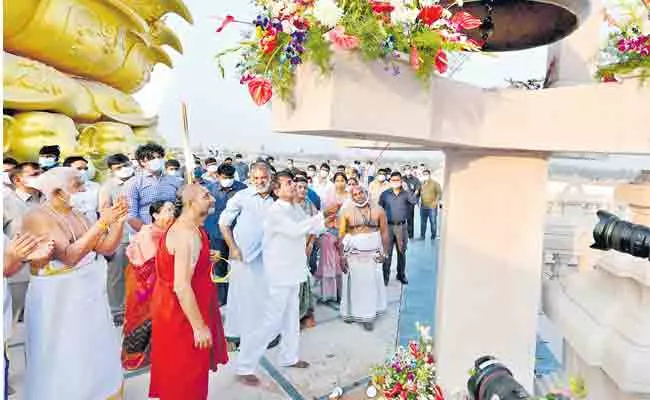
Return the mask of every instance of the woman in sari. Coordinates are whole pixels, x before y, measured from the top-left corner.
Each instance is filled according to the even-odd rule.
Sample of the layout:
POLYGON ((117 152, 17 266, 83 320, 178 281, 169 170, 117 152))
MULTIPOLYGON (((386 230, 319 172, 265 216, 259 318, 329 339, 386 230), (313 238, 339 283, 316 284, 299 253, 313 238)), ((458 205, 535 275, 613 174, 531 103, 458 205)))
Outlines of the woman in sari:
POLYGON ((349 194, 346 189, 347 179, 344 173, 338 171, 332 179, 334 186, 333 190, 327 193, 324 200, 324 215, 326 219, 326 232, 320 236, 320 256, 315 277, 319 280, 321 301, 333 301, 340 302, 341 294, 341 262, 338 247, 338 230, 339 224, 338 217, 341 209, 346 207, 350 200, 349 194))
POLYGON ((174 221, 175 205, 171 202, 157 201, 151 204, 149 212, 154 223, 142 227, 140 231, 132 237, 126 252, 129 262, 125 272, 126 294, 126 307, 122 348, 122 367, 130 371, 149 365, 149 360, 151 333, 151 322, 150 303, 156 278, 155 273, 155 258, 159 245, 160 239, 174 221))
POLYGON ((23 230, 28 233, 53 240, 53 254, 31 262, 31 278, 27 293, 25 310, 27 366, 25 387, 27 400, 58 400, 121 399, 123 378, 119 355, 119 340, 113 326, 106 290, 107 265, 103 255, 111 255, 119 245, 128 210, 125 198, 119 198, 112 207, 101 210, 99 219, 93 224, 71 207, 72 194, 84 191, 84 183, 78 170, 66 167, 57 167, 41 175, 35 184, 47 201, 26 213, 23 230))

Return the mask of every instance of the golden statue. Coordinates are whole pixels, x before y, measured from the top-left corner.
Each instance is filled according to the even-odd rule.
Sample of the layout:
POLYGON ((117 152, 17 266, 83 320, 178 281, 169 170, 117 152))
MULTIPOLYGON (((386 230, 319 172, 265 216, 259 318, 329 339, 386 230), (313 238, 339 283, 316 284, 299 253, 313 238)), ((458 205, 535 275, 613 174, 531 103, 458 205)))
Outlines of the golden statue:
POLYGON ((140 89, 148 82, 155 64, 160 63, 172 67, 172 60, 162 47, 168 46, 180 53, 184 50, 178 37, 164 22, 164 15, 174 12, 192 24, 192 17, 183 0, 3 0, 4 76, 4 153, 21 160, 35 160, 42 145, 55 144, 60 146, 63 157, 71 155, 84 155, 103 171, 105 156, 119 152, 131 153, 138 144, 155 141, 164 145, 165 141, 156 132, 157 117, 145 115, 141 107, 130 94, 140 89))
POLYGON ((65 115, 36 111, 15 114, 13 117, 4 115, 3 153, 8 153, 20 161, 37 161, 40 148, 47 145, 59 145, 61 152, 61 158, 72 155, 78 154, 78 148, 76 140, 77 131, 73 120, 65 115))

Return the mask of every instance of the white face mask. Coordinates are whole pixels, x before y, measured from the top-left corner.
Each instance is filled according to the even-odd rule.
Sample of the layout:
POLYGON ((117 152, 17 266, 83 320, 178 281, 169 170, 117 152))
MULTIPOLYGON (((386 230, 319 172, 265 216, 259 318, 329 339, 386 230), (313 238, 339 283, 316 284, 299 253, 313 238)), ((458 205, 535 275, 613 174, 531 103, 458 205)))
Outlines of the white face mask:
POLYGON ((323 178, 327 178, 329 175, 329 171, 323 170, 321 170, 320 173, 320 177, 323 178))
POLYGON ((166 173, 167 175, 172 176, 179 176, 179 171, 174 169, 175 170, 167 170, 166 173))
POLYGON ((308 177, 314 177, 316 174, 316 172, 312 170, 308 170, 307 173, 308 177))
POLYGON ((131 167, 127 167, 125 166, 120 169, 116 171, 114 173, 116 177, 122 179, 127 179, 134 175, 134 169, 131 167))
POLYGON ((164 161, 160 158, 153 158, 155 159, 149 160, 146 164, 148 169, 152 172, 161 172, 164 167, 164 161))
POLYGON ((208 165, 206 168, 207 171, 213 173, 218 171, 218 166, 215 164, 210 164, 212 165, 208 165))
POLYGON ((378 174, 377 179, 379 182, 384 182, 386 179, 384 175, 379 175, 378 174))
POLYGON ((400 182, 391 182, 390 185, 391 183, 391 188, 395 189, 402 188, 402 183, 400 182))
POLYGON ((210 209, 209 207, 208 214, 214 214, 216 212, 216 208, 215 207, 211 207, 210 209))
POLYGON ((422 179, 425 180, 425 181, 430 179, 430 175, 423 175, 422 179))
POLYGON ((36 183, 39 177, 35 176, 24 177, 24 184, 26 187, 35 188, 36 188, 36 183))
POLYGON ((90 181, 90 174, 88 170, 80 170, 81 177, 84 183, 90 181))
POLYGON ((41 167, 46 168, 54 166, 56 163, 56 159, 51 157, 39 157, 39 158, 38 162, 41 167))
POLYGON ((221 186, 225 188, 231 188, 234 183, 234 179, 230 178, 232 179, 221 179, 220 182, 221 186))

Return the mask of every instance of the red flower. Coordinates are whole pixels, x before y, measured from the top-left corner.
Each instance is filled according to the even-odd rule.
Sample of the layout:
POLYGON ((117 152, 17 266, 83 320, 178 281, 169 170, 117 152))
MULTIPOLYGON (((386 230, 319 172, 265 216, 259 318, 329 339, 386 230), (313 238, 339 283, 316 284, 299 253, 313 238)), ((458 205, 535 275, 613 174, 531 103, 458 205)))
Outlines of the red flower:
POLYGON ((465 30, 472 30, 481 27, 482 23, 481 19, 476 17, 465 11, 459 11, 452 16, 451 21, 452 24, 457 25, 461 28, 465 30))
POLYGON ((618 81, 615 76, 611 74, 607 74, 602 77, 602 82, 607 83, 613 83, 618 82, 618 81))
POLYGON ((428 364, 432 364, 436 361, 435 360, 432 354, 428 354, 427 361, 428 364))
POLYGON ((436 385, 434 389, 435 399, 436 400, 444 400, 444 396, 442 390, 439 385, 436 385))
POLYGON ((218 33, 222 31, 226 26, 235 21, 234 17, 231 15, 227 15, 222 22, 218 28, 217 26, 216 32, 218 33))
POLYGON ((394 398, 402 393, 402 386, 400 383, 396 383, 390 390, 384 392, 385 397, 389 399, 393 399, 394 398))
POLYGON ((271 53, 276 49, 278 45, 277 36, 274 32, 267 31, 267 32, 260 40, 260 47, 263 53, 267 55, 271 53))
POLYGON ((437 70, 440 74, 444 74, 447 71, 448 67, 448 62, 446 53, 441 49, 439 49, 435 57, 435 65, 437 70))
POLYGON ((268 79, 256 77, 248 81, 248 87, 249 93, 254 102, 259 106, 260 106, 266 103, 271 99, 272 95, 272 87, 271 83, 268 79))
POLYGON ((293 25, 299 30, 307 30, 309 29, 309 25, 308 21, 304 18, 300 17, 296 17, 293 22, 293 25))
POLYGON ((410 64, 415 70, 419 69, 420 65, 420 60, 419 53, 416 46, 412 46, 411 48, 410 55, 410 64))
POLYGON ((483 40, 477 40, 470 38, 466 41, 469 43, 474 46, 478 48, 483 48, 484 44, 485 46, 485 41, 483 40))
POLYGON ((418 19, 426 25, 430 25, 440 19, 442 15, 444 10, 442 6, 438 5, 429 6, 423 7, 418 15, 418 19))
POLYGON ((420 354, 418 348, 417 343, 413 342, 412 342, 408 345, 411 355, 412 355, 416 358, 418 358, 419 354, 420 354))
POLYGON ((389 13, 393 11, 395 7, 391 5, 390 2, 383 1, 379 1, 371 0, 370 2, 373 12, 380 14, 389 13))

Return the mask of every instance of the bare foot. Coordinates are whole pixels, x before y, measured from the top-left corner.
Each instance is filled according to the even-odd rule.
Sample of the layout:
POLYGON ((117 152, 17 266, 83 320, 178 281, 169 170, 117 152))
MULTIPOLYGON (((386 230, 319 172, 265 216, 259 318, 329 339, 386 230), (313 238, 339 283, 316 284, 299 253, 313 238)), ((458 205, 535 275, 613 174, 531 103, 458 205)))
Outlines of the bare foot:
POLYGON ((301 360, 294 364, 287 367, 292 368, 305 369, 309 367, 310 365, 308 362, 301 360))
POLYGON ((258 379, 256 375, 238 375, 237 378, 239 382, 245 385, 250 386, 258 386, 260 383, 259 377, 258 379))

